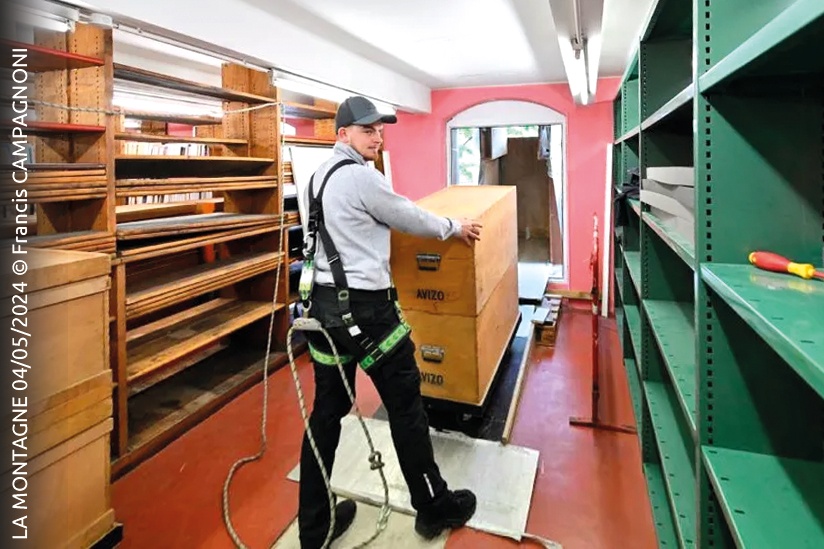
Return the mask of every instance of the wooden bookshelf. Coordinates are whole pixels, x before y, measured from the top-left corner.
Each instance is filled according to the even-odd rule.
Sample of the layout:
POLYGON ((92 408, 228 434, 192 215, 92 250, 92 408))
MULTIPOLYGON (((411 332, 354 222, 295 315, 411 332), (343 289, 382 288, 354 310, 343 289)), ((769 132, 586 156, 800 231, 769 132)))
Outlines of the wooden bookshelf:
MULTIPOLYGON (((29 68, 34 67, 34 98, 83 110, 38 105, 29 130, 34 162, 29 165, 28 195, 35 208, 29 213, 29 246, 106 253, 111 259, 108 326, 109 363, 112 373, 113 423, 111 442, 113 479, 121 476, 261 379, 270 325, 274 319, 269 371, 286 364, 286 335, 296 297, 289 271, 300 263, 288 246, 289 230, 300 229, 294 196, 285 201, 283 186, 292 176, 284 145, 332 147, 335 138, 328 131, 338 105, 317 101, 313 105, 294 102, 234 113, 249 106, 280 103, 281 91, 273 87, 266 73, 235 64, 223 65, 221 86, 210 86, 112 62, 113 31, 79 23, 71 33, 41 32, 29 46, 29 68), (190 95, 195 94, 222 100, 225 113, 216 117, 158 112, 125 112, 112 107, 114 80, 190 95), (314 135, 284 138, 280 130, 285 117, 313 120, 314 135), (171 123, 192 125, 191 135, 178 135, 171 123), (126 119, 138 121, 139 128, 126 127, 126 119)), ((306 347, 296 343, 296 355, 306 347)))
MULTIPOLYGON (((127 471, 261 377, 270 322, 274 318, 271 370, 284 363, 285 337, 289 325, 286 250, 280 235, 281 184, 280 111, 275 107, 228 113, 219 118, 153 113, 127 113, 118 117, 112 154, 115 171, 117 265, 113 273, 112 300, 118 305, 112 324, 117 406, 126 419, 118 423, 113 470, 116 477, 127 471), (234 368, 238 363, 246 365, 217 383, 219 393, 193 388, 187 380, 199 378, 198 387, 207 386, 217 370, 234 368), (193 125, 195 132, 185 136, 171 135, 166 124, 172 122, 193 125), (124 118, 142 120, 143 130, 125 131, 124 118), (144 143, 143 147, 126 149, 126 142, 144 143), (182 147, 183 154, 165 147, 166 143, 182 147), (238 352, 250 360, 238 360, 238 352), (169 400, 181 403, 170 407, 169 400)), ((115 66, 113 77, 162 89, 223 99, 227 111, 278 101, 278 91, 270 85, 266 73, 237 65, 225 64, 222 87, 213 87, 131 67, 115 66)))

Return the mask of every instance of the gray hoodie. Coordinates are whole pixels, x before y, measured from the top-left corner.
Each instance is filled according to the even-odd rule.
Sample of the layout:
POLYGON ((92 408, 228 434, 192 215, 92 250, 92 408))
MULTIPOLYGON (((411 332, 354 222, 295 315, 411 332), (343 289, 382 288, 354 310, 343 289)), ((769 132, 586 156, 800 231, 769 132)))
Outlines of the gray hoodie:
MULTIPOLYGON (((391 229, 420 236, 443 240, 461 234, 460 221, 442 217, 422 209, 408 199, 395 193, 382 174, 368 165, 365 159, 349 145, 337 141, 333 149, 333 156, 319 167, 314 177, 313 188, 316 197, 327 170, 344 158, 350 158, 359 163, 341 167, 330 177, 323 195, 323 210, 326 227, 340 256, 350 289, 381 290, 391 287, 390 262, 390 241, 391 229)), ((333 280, 319 234, 318 233, 315 256, 315 284, 334 286, 333 280)), ((303 202, 308 205, 309 187, 308 185, 303 202)))

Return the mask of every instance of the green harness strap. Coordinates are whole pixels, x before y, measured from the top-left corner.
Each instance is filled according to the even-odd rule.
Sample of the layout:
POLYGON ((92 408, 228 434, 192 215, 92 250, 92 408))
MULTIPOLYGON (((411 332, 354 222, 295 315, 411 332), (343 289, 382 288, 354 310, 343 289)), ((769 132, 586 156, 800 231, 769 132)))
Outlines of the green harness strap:
MULTIPOLYGON (((371 353, 363 358, 359 364, 361 368, 365 370, 374 365, 380 354, 387 354, 395 348, 412 330, 409 326, 403 319, 377 346, 371 353)), ((310 343, 308 345, 311 357, 320 364, 335 366, 336 362, 333 354, 322 351, 318 349, 310 343)), ((355 358, 351 355, 338 355, 342 364, 346 364, 350 362, 355 358)))

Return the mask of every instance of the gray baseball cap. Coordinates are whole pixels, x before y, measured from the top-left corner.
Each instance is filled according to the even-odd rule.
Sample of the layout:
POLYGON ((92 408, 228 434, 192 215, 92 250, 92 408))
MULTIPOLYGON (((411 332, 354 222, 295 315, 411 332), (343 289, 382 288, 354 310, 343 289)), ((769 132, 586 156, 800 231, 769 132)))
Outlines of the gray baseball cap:
POLYGON ((368 99, 362 96, 354 96, 346 99, 338 108, 335 119, 336 123, 336 131, 342 127, 353 125, 370 125, 379 122, 393 124, 397 122, 397 118, 395 115, 379 113, 375 105, 368 99))

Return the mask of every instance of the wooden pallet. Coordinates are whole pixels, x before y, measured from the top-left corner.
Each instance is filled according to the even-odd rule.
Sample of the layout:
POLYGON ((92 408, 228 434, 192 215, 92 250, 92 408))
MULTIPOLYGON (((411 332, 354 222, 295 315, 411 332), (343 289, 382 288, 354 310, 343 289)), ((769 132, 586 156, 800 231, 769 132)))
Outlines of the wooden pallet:
POLYGON ((541 306, 537 308, 532 318, 532 322, 536 327, 537 334, 536 343, 542 346, 554 347, 556 338, 558 325, 561 317, 562 296, 550 294, 545 294, 542 300, 541 306))

